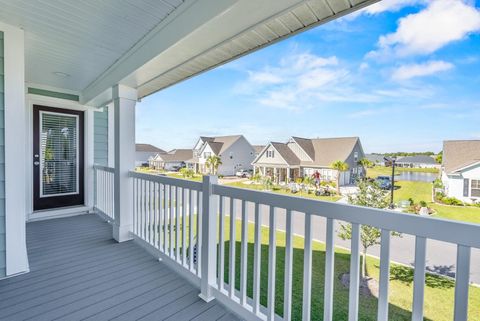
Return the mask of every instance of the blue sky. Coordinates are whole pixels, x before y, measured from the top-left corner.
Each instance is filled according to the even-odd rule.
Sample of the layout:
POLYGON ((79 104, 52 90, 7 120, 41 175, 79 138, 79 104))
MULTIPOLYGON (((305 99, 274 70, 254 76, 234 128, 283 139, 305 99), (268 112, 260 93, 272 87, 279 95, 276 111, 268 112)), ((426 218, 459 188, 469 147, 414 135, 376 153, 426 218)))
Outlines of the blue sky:
POLYGON ((286 141, 290 136, 315 137, 359 136, 366 152, 441 150, 442 141, 448 139, 480 139, 480 1, 442 0, 385 0, 362 11, 295 36, 145 98, 137 107, 137 142, 152 143, 163 149, 192 148, 199 135, 244 134, 252 144, 264 144, 270 141, 286 141))

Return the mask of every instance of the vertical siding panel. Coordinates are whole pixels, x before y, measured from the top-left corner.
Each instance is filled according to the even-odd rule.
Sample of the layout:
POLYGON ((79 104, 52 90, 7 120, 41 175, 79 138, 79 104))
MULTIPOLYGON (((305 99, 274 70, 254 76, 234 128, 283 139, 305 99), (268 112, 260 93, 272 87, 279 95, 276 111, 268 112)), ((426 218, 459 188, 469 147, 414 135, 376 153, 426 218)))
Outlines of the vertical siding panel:
POLYGON ((104 107, 102 111, 94 112, 94 163, 99 165, 108 166, 108 107, 104 107))
MULTIPOLYGON (((4 47, 3 32, 0 31, 0 156, 0 168, 4 169, 5 163, 4 147, 5 143, 4 138, 4 129, 5 125, 4 120, 4 84, 3 80, 4 76, 4 62, 3 58, 4 54, 4 47)), ((5 176, 1 174, 0 181, 0 278, 5 276, 6 274, 5 232, 5 176)))

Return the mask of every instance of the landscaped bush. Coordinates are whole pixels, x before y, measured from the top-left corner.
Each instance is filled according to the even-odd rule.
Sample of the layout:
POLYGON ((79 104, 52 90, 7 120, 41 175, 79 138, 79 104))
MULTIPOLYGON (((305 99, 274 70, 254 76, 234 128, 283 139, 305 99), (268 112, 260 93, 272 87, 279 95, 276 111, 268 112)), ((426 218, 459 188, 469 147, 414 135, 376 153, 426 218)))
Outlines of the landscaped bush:
POLYGON ((442 203, 447 205, 462 206, 464 205, 462 201, 458 200, 457 198, 451 197, 443 197, 441 201, 442 203))
POLYGON ((442 183, 441 179, 437 178, 433 183, 433 187, 436 188, 444 188, 443 181, 442 183))
POLYGON ((420 201, 419 203, 420 207, 427 207, 427 202, 423 201, 420 201))

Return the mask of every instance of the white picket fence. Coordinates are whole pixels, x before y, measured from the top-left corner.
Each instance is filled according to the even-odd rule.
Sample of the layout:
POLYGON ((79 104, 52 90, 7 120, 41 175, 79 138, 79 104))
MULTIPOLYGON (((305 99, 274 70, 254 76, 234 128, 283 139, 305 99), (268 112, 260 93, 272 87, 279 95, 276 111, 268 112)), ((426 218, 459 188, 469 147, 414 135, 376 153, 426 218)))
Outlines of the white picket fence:
POLYGON ((114 168, 103 166, 97 165, 93 165, 94 181, 94 210, 100 215, 104 217, 107 221, 112 222, 115 220, 114 202, 114 168))
POLYGON ((359 312, 360 256, 361 224, 381 228, 381 248, 378 308, 377 321, 387 321, 389 314, 390 240, 392 231, 415 235, 415 252, 412 321, 423 321, 427 238, 457 244, 457 252, 454 315, 454 321, 467 321, 471 247, 480 248, 480 227, 475 225, 412 215, 400 214, 395 212, 320 201, 219 185, 215 177, 204 177, 203 183, 135 172, 131 172, 134 189, 134 226, 133 233, 136 239, 146 245, 155 253, 200 286, 202 299, 209 300, 215 298, 247 320, 292 320, 292 288, 293 238, 292 223, 294 214, 305 216, 302 320, 311 320, 312 285, 312 261, 312 219, 316 216, 326 218, 326 243, 323 320, 333 320, 334 281, 334 227, 336 221, 350 222, 352 226, 348 320, 357 321, 359 312), (276 254, 277 250, 276 230, 279 209, 285 212, 286 228, 284 279, 283 317, 275 313, 276 254), (260 286, 261 282, 261 225, 269 225, 268 260, 268 297, 266 307, 261 304, 260 286), (253 216, 254 231, 253 278, 253 296, 248 295, 248 216, 253 216), (235 287, 237 259, 236 242, 240 242, 240 288, 235 287), (268 222, 263 222, 260 207, 268 208, 269 217, 268 222), (236 223, 241 220, 241 236, 236 235, 236 223), (225 252, 228 256, 228 269, 226 263, 225 252), (229 219, 230 229, 225 228, 229 219), (228 271, 228 283, 224 272, 228 271))

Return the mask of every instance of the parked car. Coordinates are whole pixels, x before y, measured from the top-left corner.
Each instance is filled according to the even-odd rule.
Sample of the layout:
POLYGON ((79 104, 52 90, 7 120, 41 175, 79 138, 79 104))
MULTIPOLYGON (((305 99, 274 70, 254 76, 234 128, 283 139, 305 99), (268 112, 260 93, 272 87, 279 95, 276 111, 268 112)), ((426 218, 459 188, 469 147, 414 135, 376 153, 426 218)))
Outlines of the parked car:
POLYGON ((238 170, 235 175, 238 177, 245 178, 250 178, 252 175, 252 170, 247 170, 241 169, 243 170, 238 170))
POLYGON ((177 172, 181 169, 186 167, 186 164, 184 163, 179 164, 181 165, 172 166, 172 171, 176 171, 177 172))
POLYGON ((390 189, 392 185, 391 178, 388 176, 378 176, 375 180, 380 187, 381 188, 386 190, 390 189))

